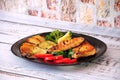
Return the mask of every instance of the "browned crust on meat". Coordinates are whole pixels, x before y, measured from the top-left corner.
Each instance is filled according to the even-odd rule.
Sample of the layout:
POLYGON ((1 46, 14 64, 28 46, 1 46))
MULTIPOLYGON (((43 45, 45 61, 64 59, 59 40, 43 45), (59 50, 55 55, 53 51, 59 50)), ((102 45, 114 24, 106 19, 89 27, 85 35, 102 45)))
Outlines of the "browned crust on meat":
POLYGON ((56 52, 68 50, 68 49, 73 48, 80 45, 84 40, 84 38, 82 37, 77 37, 79 38, 74 38, 70 40, 65 40, 61 42, 55 46, 54 46, 47 51, 49 52, 56 52))
POLYGON ((40 52, 40 47, 39 49, 38 44, 40 44, 40 43, 45 41, 45 38, 39 35, 34 35, 36 36, 33 36, 27 39, 26 42, 23 43, 20 47, 21 55, 24 56, 28 57, 32 56, 35 52, 36 50, 36 52, 40 52))
POLYGON ((36 45, 26 42, 25 43, 24 42, 20 48, 20 50, 22 54, 22 56, 32 55, 33 54, 33 50, 35 46, 36 45))
POLYGON ((81 45, 73 49, 74 54, 71 56, 74 58, 86 57, 94 55, 96 52, 96 48, 95 50, 94 46, 92 46, 89 42, 85 41, 81 44, 81 45))
POLYGON ((45 41, 45 38, 41 36, 37 35, 36 35, 34 36, 33 36, 27 39, 27 42, 31 43, 36 44, 36 45, 41 43, 41 42, 45 41))

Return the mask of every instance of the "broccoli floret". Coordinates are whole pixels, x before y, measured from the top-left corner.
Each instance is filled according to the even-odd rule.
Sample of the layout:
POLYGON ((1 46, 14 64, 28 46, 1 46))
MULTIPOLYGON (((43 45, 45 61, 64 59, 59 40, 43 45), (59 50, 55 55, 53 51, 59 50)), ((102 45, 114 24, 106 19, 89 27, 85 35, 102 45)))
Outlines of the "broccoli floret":
POLYGON ((62 37, 63 35, 63 33, 58 30, 56 30, 52 32, 48 35, 46 35, 46 40, 49 40, 54 42, 57 43, 58 39, 62 37))

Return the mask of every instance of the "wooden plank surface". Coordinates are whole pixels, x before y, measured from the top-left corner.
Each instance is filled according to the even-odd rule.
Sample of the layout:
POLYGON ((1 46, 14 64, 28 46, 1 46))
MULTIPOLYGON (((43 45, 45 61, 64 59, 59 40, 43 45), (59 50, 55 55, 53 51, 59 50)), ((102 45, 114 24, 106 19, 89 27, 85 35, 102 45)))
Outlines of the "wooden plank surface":
POLYGON ((24 75, 17 74, 9 72, 1 71, 0 72, 0 79, 3 80, 46 80, 44 79, 38 78, 24 75))
POLYGON ((0 79, 6 80, 5 78, 9 78, 8 80, 12 80, 13 77, 13 80, 26 80, 31 79, 36 80, 40 79, 55 80, 119 80, 120 78, 119 73, 120 75, 120 39, 118 38, 108 37, 95 35, 91 35, 103 41, 107 44, 108 48, 105 54, 99 58, 91 62, 86 63, 82 63, 78 65, 66 66, 55 66, 40 64, 24 60, 16 56, 11 52, 11 48, 12 44, 13 44, 20 39, 29 35, 39 33, 46 32, 54 30, 55 29, 50 29, 41 27, 26 25, 16 23, 12 23, 3 21, 0 21, 0 50, 1 48, 0 53, 0 79))
POLYGON ((99 27, 95 25, 88 25, 90 26, 81 24, 70 22, 60 21, 56 20, 52 20, 50 19, 37 17, 28 15, 20 14, 13 13, 7 12, 0 10, 0 20, 11 22, 15 23, 19 23, 31 25, 40 26, 51 28, 63 29, 67 30, 71 30, 75 32, 88 33, 102 35, 110 36, 115 37, 120 37, 120 29, 114 27, 108 28, 110 27, 99 27))

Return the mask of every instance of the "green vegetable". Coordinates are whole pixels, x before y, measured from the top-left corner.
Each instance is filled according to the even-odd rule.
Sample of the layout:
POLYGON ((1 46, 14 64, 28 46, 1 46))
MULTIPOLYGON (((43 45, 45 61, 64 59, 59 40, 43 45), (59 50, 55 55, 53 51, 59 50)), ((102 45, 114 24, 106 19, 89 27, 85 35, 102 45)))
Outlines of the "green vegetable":
POLYGON ((63 33, 58 30, 56 30, 52 32, 48 35, 46 35, 46 40, 49 40, 54 42, 57 43, 59 38, 61 38, 63 35, 63 33))
POLYGON ((68 31, 64 36, 58 39, 58 43, 59 43, 65 40, 70 40, 72 37, 72 32, 70 31, 68 31))
POLYGON ((71 58, 72 58, 72 56, 74 53, 72 49, 69 49, 68 52, 68 57, 71 58))
POLYGON ((63 57, 72 58, 72 55, 75 53, 71 50, 73 49, 69 49, 69 50, 57 52, 52 52, 52 54, 56 56, 61 55, 63 55, 63 57))
POLYGON ((58 52, 52 52, 52 54, 56 56, 61 55, 63 55, 63 57, 67 57, 68 56, 64 50, 64 52, 62 51, 58 52))

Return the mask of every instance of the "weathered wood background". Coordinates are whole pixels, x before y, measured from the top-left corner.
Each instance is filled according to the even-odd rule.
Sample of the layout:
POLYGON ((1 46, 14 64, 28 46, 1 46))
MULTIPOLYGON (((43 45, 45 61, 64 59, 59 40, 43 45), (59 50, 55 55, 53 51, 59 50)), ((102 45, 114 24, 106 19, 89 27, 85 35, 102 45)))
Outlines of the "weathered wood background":
MULTIPOLYGON (((49 19, 54 22, 52 23, 55 24, 53 23, 57 21, 61 24, 60 21, 63 21, 62 24, 72 23, 76 25, 72 27, 68 27, 74 30, 80 30, 80 31, 85 30, 84 32, 88 32, 88 31, 92 33, 109 35, 108 31, 112 31, 113 34, 109 34, 113 36, 115 36, 116 35, 112 35, 117 31, 119 31, 120 33, 120 0, 0 0, 0 10, 14 13, 21 14, 38 17, 38 18, 49 19), (95 28, 94 30, 92 29, 95 28), (74 27, 74 29, 72 28, 74 27), (115 32, 114 30, 115 28, 115 32), (91 28, 88 28, 89 27, 91 28)), ((67 25, 63 27, 66 28, 68 28, 67 25)), ((62 28, 61 26, 59 27, 61 28, 62 28)), ((56 26, 58 27, 60 26, 56 26)))

